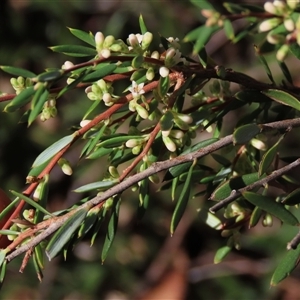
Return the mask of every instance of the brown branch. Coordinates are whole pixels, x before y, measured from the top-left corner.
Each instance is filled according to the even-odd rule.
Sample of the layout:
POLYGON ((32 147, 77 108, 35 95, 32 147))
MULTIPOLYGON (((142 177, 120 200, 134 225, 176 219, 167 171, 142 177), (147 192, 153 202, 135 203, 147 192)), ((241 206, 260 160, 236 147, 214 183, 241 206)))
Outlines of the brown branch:
MULTIPOLYGON (((131 186, 144 179, 161 171, 166 170, 174 166, 201 158, 217 150, 229 145, 233 142, 233 135, 229 135, 210 145, 191 153, 179 156, 175 158, 165 161, 157 162, 151 165, 150 167, 143 171, 125 179, 120 183, 104 192, 100 195, 93 198, 67 214, 62 216, 49 219, 36 225, 41 230, 45 228, 41 233, 33 238, 24 245, 21 246, 7 256, 7 260, 11 260, 35 246, 63 225, 68 218, 70 213, 74 213, 81 209, 88 209, 91 207, 99 204, 111 197, 122 192, 131 186)), ((296 119, 286 120, 264 124, 261 126, 274 129, 279 129, 293 127, 300 127, 300 118, 296 119)), ((295 166, 300 164, 300 158, 297 161, 291 164, 291 166, 287 166, 282 169, 275 171, 268 177, 265 178, 265 183, 280 176, 289 170, 295 166)), ((37 232, 36 226, 35 228, 26 230, 26 237, 21 236, 25 233, 21 233, 18 238, 18 245, 27 237, 37 232)), ((264 183, 260 181, 258 185, 262 185, 264 183)))

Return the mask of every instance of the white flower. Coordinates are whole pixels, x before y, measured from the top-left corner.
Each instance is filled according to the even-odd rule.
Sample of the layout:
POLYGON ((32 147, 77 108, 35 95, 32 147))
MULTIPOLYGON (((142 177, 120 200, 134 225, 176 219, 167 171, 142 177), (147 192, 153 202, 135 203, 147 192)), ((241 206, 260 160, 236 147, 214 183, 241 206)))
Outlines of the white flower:
POLYGON ((128 90, 133 94, 131 95, 135 98, 138 97, 146 92, 143 90, 144 84, 144 83, 137 84, 135 81, 132 81, 132 85, 128 90))

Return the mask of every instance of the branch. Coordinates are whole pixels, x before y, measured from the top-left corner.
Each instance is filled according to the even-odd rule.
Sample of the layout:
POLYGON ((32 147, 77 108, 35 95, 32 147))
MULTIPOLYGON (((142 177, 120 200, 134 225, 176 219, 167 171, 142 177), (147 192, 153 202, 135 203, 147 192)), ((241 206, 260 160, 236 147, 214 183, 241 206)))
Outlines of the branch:
MULTIPOLYGON (((146 178, 159 172, 181 164, 186 162, 190 162, 196 159, 199 159, 217 150, 229 145, 233 142, 233 135, 229 135, 210 145, 191 153, 185 154, 169 160, 153 163, 149 168, 126 179, 115 186, 102 193, 101 195, 95 197, 73 210, 72 214, 81 209, 88 209, 93 206, 97 205, 109 198, 122 192, 131 186, 146 178)), ((33 238, 23 245, 18 248, 5 258, 10 261, 19 255, 25 252, 39 243, 62 226, 69 216, 68 214, 59 217, 55 217, 55 219, 51 219, 44 221, 37 225, 41 229, 47 228, 43 232, 33 238)), ((280 129, 294 127, 300 127, 300 118, 298 118, 263 124, 261 128, 272 129, 280 129)), ((294 168, 294 164, 300 165, 300 158, 297 161, 285 167, 274 172, 268 177, 264 178, 264 180, 268 179, 272 180, 282 175, 282 169, 287 168, 291 169, 290 165, 294 168)), ((31 229, 26 231, 28 236, 28 231, 33 234, 37 230, 31 229)), ((259 182, 260 186, 263 182, 259 182)))

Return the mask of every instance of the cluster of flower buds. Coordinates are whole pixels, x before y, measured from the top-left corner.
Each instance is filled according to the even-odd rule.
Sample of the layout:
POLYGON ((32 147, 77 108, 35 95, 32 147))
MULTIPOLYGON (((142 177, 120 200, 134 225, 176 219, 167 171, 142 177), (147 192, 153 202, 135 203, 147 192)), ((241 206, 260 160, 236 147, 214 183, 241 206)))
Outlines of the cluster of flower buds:
POLYGON ((144 33, 146 34, 130 34, 127 40, 129 46, 129 50, 135 53, 139 54, 143 54, 149 47, 153 39, 153 34, 149 32, 144 33))
POLYGON ((205 17, 207 18, 205 25, 208 27, 210 27, 214 25, 219 25, 217 26, 222 27, 223 25, 223 21, 219 12, 212 10, 207 9, 203 9, 202 11, 201 9, 201 14, 205 17))
POLYGON ((87 87, 85 90, 86 94, 89 99, 94 101, 97 100, 103 100, 106 106, 112 106, 115 100, 112 95, 113 89, 111 83, 107 82, 102 79, 100 79, 91 86, 87 87))
POLYGON ((43 108, 42 112, 40 116, 41 121, 43 121, 43 122, 52 118, 56 117, 57 114, 56 101, 55 99, 49 99, 49 100, 45 102, 43 108))
POLYGON ((22 91, 28 87, 29 87, 33 85, 33 83, 30 78, 25 78, 20 76, 16 78, 12 78, 11 77, 10 82, 12 86, 16 92, 16 94, 18 94, 22 91))
POLYGON ((289 44, 296 42, 300 45, 300 18, 294 11, 299 1, 295 0, 286 1, 276 0, 272 1, 274 2, 265 2, 264 7, 265 11, 269 13, 274 15, 274 17, 264 21, 260 24, 259 29, 262 32, 268 32, 267 37, 267 41, 272 44, 281 45, 276 54, 276 58, 280 61, 283 61, 287 55, 289 51, 289 44), (285 30, 276 30, 280 24, 283 24, 285 30))

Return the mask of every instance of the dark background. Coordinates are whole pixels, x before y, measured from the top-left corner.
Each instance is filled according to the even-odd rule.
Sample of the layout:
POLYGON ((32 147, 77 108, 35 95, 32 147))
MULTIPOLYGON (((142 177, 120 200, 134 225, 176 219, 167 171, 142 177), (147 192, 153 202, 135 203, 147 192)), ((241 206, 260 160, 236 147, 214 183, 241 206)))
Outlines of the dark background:
MULTIPOLYGON (((169 225, 174 206, 167 193, 156 193, 154 187, 148 212, 140 222, 136 220, 137 197, 128 190, 123 198, 118 233, 107 259, 102 266, 100 258, 105 227, 100 232, 94 246, 90 248, 88 239, 78 242, 73 252, 69 251, 66 262, 60 257, 46 264, 43 283, 38 283, 32 264, 28 265, 23 274, 17 272, 22 259, 17 259, 8 265, 7 277, 1 292, 0 299, 132 299, 138 297, 145 299, 288 299, 300 293, 296 277, 289 278, 277 288, 268 288, 271 274, 284 251, 286 242, 296 233, 289 228, 282 228, 278 231, 280 224, 276 223, 272 229, 259 226, 248 233, 241 241, 242 251, 233 251, 222 264, 214 265, 213 259, 216 249, 226 244, 226 239, 220 237, 220 232, 210 229, 198 219, 195 210, 202 204, 200 199, 190 200, 190 208, 183 218, 175 235, 171 238, 169 234, 169 225)), ((62 44, 80 43, 66 28, 70 27, 93 32, 101 31, 105 34, 111 34, 118 38, 126 39, 130 33, 139 33, 138 18, 141 13, 149 30, 155 34, 183 38, 189 31, 204 23, 200 12, 187 1, 126 1, 58 1, 2 0, 0 4, 0 65, 10 65, 27 68, 39 74, 47 67, 60 67, 66 59, 75 63, 83 60, 53 53, 46 47, 62 44)), ((37 122, 27 129, 25 124, 18 124, 22 111, 11 114, 0 113, 0 187, 6 191, 10 189, 22 190, 28 170, 36 156, 54 141, 67 134, 70 127, 81 119, 81 108, 86 107, 87 99, 80 93, 72 93, 57 104, 59 112, 57 119, 44 123, 37 122)), ((233 46, 225 40, 224 34, 220 34, 207 45, 207 50, 217 62, 244 72, 258 79, 265 78, 253 54, 253 41, 247 40, 233 46)), ((99 170, 100 165, 90 164, 86 167, 80 167, 78 172, 70 178, 54 169, 51 181, 50 208, 55 210, 64 208, 79 200, 71 190, 87 181, 99 170)), ((9 76, 0 72, 0 91, 13 92, 9 83, 9 76)), ((71 162, 76 160, 80 151, 80 145, 68 154, 71 162)), ((185 45, 184 49, 189 49, 191 45, 185 45)))

